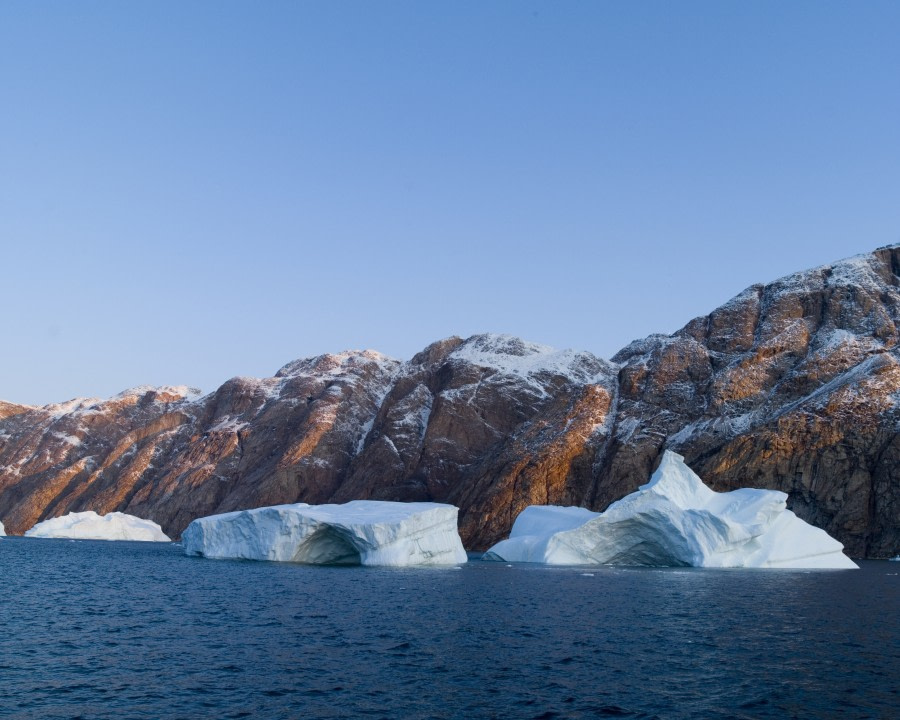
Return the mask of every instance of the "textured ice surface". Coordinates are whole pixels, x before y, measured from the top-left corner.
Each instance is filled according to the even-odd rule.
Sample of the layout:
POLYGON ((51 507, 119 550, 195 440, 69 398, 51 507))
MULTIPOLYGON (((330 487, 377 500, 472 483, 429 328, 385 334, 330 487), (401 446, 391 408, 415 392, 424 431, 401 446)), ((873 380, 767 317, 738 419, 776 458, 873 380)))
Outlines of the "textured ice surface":
POLYGON ((303 503, 266 507, 211 516, 193 520, 182 536, 185 554, 214 558, 232 558, 294 562, 312 564, 332 564, 394 566, 419 565, 451 565, 466 562, 466 555, 457 531, 458 510, 455 506, 433 503, 409 503, 378 501, 352 501, 345 504, 311 505, 303 503))
POLYGON ((119 512, 113 512, 102 516, 93 511, 71 513, 38 523, 25 533, 25 537, 144 541, 170 542, 170 538, 163 533, 159 525, 154 522, 119 512))
POLYGON ((699 477, 685 465, 683 457, 667 450, 650 482, 612 505, 602 514, 575 507, 529 506, 516 519, 509 538, 490 548, 485 559, 556 564, 596 564, 662 566, 795 568, 857 568, 842 552, 843 546, 822 530, 804 522, 786 508, 787 494, 775 491, 746 488, 720 494, 705 486, 699 477))

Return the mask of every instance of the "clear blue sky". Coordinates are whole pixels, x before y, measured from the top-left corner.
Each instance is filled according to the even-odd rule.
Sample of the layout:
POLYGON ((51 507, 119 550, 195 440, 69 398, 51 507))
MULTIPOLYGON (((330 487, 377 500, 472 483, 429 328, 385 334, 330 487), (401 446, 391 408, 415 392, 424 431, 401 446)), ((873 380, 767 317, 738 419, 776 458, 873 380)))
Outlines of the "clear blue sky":
POLYGON ((900 241, 900 2, 731 2, 51 2, 6 0, 0 4, 0 240, 2 247, 0 398, 34 405, 79 396, 107 396, 137 384, 191 384, 209 391, 233 375, 269 376, 292 358, 369 347, 404 359, 439 337, 493 331, 609 356, 636 337, 675 330, 753 283, 900 241))

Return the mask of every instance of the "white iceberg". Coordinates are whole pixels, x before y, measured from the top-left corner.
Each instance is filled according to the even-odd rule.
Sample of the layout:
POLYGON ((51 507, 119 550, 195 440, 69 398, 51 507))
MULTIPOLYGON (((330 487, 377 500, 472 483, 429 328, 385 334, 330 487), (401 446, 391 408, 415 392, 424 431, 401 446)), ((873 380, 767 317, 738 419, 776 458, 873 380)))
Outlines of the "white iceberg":
POLYGON ((2 522, 0 522, 0 536, 5 536, 5 530, 4 526, 2 522))
POLYGON ((170 538, 163 533, 160 526, 154 522, 119 512, 113 512, 102 516, 93 511, 71 513, 38 523, 25 533, 25 537, 106 540, 117 540, 171 542, 170 538))
POLYGON ((804 522, 786 508, 786 493, 759 489, 740 489, 723 493, 713 492, 684 462, 683 457, 667 450, 651 481, 599 513, 576 507, 529 506, 518 515, 509 538, 491 547, 484 559, 511 562, 531 562, 561 565, 598 564, 640 566, 682 566, 732 568, 857 568, 842 552, 843 545, 822 530, 804 522))
POLYGON ((233 512, 196 519, 185 530, 182 537, 185 554, 221 559, 251 559, 327 565, 370 565, 374 566, 453 565, 466 562, 467 557, 457 530, 458 509, 451 505, 424 502, 410 503, 379 501, 352 501, 345 504, 310 505, 303 503, 267 507, 233 512))

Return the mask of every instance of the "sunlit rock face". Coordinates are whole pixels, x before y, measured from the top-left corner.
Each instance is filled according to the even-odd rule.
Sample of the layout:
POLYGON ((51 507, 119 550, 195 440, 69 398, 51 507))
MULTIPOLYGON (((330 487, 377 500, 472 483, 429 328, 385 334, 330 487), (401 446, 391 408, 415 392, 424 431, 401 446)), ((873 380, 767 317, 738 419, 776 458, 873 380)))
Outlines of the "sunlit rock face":
POLYGON ((455 565, 466 561, 466 555, 457 531, 457 507, 435 503, 407 503, 372 501, 355 501, 344 504, 317 505, 297 504, 267 507, 200 518, 192 522, 182 536, 185 554, 210 558, 265 560, 321 565, 428 566, 455 565))
POLYGON ((842 545, 821 530, 804 522, 787 509, 785 493, 747 488, 719 494, 711 490, 684 463, 682 457, 667 450, 650 482, 598 514, 582 508, 535 506, 525 509, 515 522, 510 538, 489 549, 486 559, 554 564, 593 564, 666 567, 675 566, 749 568, 857 568, 842 552, 842 545))
POLYGON ((21 407, 0 422, 0 513, 12 533, 20 534, 42 519, 88 507, 101 512, 120 511, 157 520, 167 533, 177 537, 194 518, 226 511, 300 501, 327 503, 344 477, 400 363, 368 350, 325 355, 289 363, 270 378, 235 377, 207 396, 187 387, 135 388, 110 399, 82 399, 36 408, 21 407))
POLYGON ((151 521, 118 512, 115 512, 102 516, 93 511, 85 511, 66 515, 39 523, 25 533, 25 537, 109 540, 170 542, 170 538, 163 533, 159 525, 151 521))
POLYGON ((751 486, 787 492, 791 511, 841 541, 852 557, 888 557, 900 550, 900 382, 900 246, 893 246, 778 279, 766 285, 754 285, 708 315, 694 319, 675 334, 636 341, 612 358, 621 365, 614 441, 603 456, 591 508, 598 511, 632 491, 650 474, 665 448, 679 452, 715 491, 751 486))

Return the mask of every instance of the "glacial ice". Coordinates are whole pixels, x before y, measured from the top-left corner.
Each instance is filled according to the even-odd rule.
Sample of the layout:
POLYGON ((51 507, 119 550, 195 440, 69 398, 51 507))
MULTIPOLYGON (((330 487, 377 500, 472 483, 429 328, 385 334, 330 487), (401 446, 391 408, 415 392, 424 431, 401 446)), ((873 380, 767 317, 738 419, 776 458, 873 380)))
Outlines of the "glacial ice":
POLYGON ((265 560, 311 564, 393 566, 424 565, 453 565, 466 562, 467 557, 457 531, 458 508, 450 505, 424 502, 414 503, 357 500, 343 504, 311 505, 303 503, 257 508, 195 519, 183 533, 182 540, 185 554, 214 558, 265 560))
POLYGON ((509 538, 491 547, 484 559, 511 562, 531 562, 561 565, 594 564, 644 566, 684 566, 730 568, 857 568, 842 552, 843 545, 822 530, 804 522, 786 508, 786 493, 759 489, 740 489, 723 493, 713 492, 684 462, 683 457, 668 450, 649 482, 600 513, 576 507, 530 506, 521 511, 515 522, 509 538))
POLYGON ((25 533, 25 537, 107 540, 151 541, 160 542, 171 542, 170 538, 163 533, 160 526, 154 522, 119 512, 113 512, 102 516, 93 511, 71 513, 38 523, 25 533))
POLYGON ((2 522, 0 522, 0 536, 5 536, 5 530, 4 526, 2 522))

